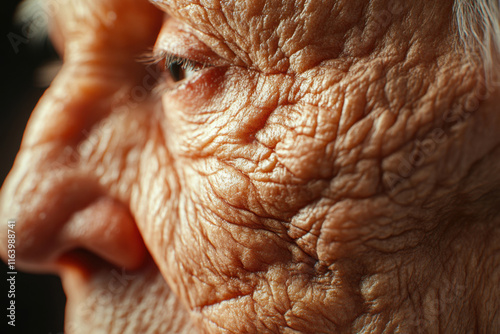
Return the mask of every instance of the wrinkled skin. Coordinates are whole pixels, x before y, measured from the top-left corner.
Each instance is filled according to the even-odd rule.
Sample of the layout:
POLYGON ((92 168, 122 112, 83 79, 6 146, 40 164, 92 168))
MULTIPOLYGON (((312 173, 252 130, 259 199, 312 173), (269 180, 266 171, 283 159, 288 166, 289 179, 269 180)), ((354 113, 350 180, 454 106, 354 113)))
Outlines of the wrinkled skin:
MULTIPOLYGON (((64 57, 64 66, 33 112, 15 165, 1 191, 1 221, 16 217, 17 264, 23 270, 60 273, 68 299, 65 331, 75 333, 147 333, 180 332, 235 333, 301 332, 318 333, 499 333, 500 261, 499 243, 500 117, 496 85, 486 86, 480 63, 473 63, 456 46, 451 1, 326 0, 322 1, 167 1, 158 3, 156 8, 142 0, 61 1, 53 8, 52 37, 64 57), (151 47, 210 65, 177 84, 167 75, 153 76, 136 57, 151 47), (166 89, 153 87, 157 78, 166 89)), ((1 255, 6 260, 6 225, 2 224, 1 255)))

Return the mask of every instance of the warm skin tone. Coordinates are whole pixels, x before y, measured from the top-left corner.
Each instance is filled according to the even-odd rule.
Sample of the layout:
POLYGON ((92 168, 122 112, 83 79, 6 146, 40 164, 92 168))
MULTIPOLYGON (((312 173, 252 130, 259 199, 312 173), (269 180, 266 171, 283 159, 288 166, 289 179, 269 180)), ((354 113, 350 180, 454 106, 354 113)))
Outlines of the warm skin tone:
MULTIPOLYGON (((500 228, 500 114, 497 108, 500 97, 495 86, 485 87, 480 64, 473 65, 455 46, 451 1, 409 1, 366 0, 199 2, 164 0, 155 8, 141 0, 63 1, 55 8, 52 36, 65 59, 63 68, 34 111, 14 168, 1 190, 1 221, 17 217, 17 264, 26 270, 59 272, 68 296, 66 328, 69 333, 123 333, 189 331, 194 324, 200 332, 429 333, 499 333, 500 228), (179 56, 212 65, 177 84, 171 77, 160 79, 170 90, 153 89, 151 74, 135 59, 152 46, 179 56), (113 266, 129 270, 117 289, 113 266)), ((1 250, 4 260, 6 245, 3 237, 1 250)))

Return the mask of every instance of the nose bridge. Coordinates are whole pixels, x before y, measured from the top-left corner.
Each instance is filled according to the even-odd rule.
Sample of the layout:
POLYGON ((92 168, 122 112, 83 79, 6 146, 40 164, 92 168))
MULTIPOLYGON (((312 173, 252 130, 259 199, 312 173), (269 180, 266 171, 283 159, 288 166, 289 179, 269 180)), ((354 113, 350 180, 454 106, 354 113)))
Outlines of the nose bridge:
POLYGON ((110 114, 116 94, 125 81, 114 78, 106 66, 97 62, 88 64, 69 63, 63 67, 52 85, 42 98, 33 112, 25 132, 22 145, 14 166, 4 184, 0 196, 0 212, 2 230, 0 255, 6 260, 6 226, 8 219, 16 218, 17 254, 16 259, 22 270, 55 271, 59 260, 76 249, 84 249, 116 265, 128 268, 135 268, 143 261, 146 251, 133 218, 128 209, 128 203, 120 202, 102 188, 95 173, 76 158, 74 165, 66 159, 67 152, 74 152, 79 143, 86 140, 90 128, 97 122, 110 114))
POLYGON ((115 84, 116 80, 109 79, 110 75, 106 77, 107 68, 103 65, 93 64, 69 63, 64 65, 51 86, 40 100, 32 114, 23 138, 23 146, 33 146, 51 142, 74 143, 81 139, 84 132, 96 122, 107 115, 110 109, 113 97, 117 88, 115 84), (95 72, 101 72, 97 76, 95 72))

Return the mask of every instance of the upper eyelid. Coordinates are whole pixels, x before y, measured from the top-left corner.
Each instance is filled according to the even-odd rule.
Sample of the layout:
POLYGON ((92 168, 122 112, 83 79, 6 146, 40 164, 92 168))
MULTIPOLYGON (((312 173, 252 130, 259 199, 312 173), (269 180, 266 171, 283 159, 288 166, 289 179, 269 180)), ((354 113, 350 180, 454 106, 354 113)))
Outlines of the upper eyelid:
POLYGON ((188 70, 195 70, 202 69, 211 65, 205 63, 201 63, 187 58, 179 57, 175 55, 167 53, 163 53, 162 55, 162 59, 165 60, 165 68, 166 68, 174 63, 176 63, 180 64, 183 69, 188 70))
POLYGON ((177 46, 176 44, 175 38, 166 39, 160 33, 159 38, 159 42, 155 47, 153 53, 165 53, 180 58, 188 59, 200 63, 205 64, 209 64, 215 66, 226 66, 230 65, 226 60, 220 57, 213 52, 208 46, 201 42, 197 40, 198 47, 194 47, 195 42, 191 43, 189 47, 186 48, 177 46), (207 50, 211 50, 210 51, 210 55, 207 54, 207 50))
POLYGON ((210 42, 208 45, 203 37, 203 33, 199 31, 182 21, 167 14, 165 17, 163 25, 159 33, 154 49, 160 52, 164 51, 175 55, 182 58, 186 58, 200 63, 209 64, 216 66, 227 66, 234 65, 232 62, 222 57, 215 51, 210 42))
POLYGON ((142 63, 151 64, 157 63, 162 60, 166 58, 170 60, 186 60, 194 62, 199 62, 192 59, 180 56, 180 55, 163 50, 156 50, 152 49, 145 52, 138 57, 137 56, 137 61, 142 63))
POLYGON ((190 70, 195 70, 202 69, 208 67, 215 66, 208 63, 198 61, 173 54, 166 51, 148 51, 139 57, 137 60, 142 63, 149 64, 157 64, 162 61, 165 61, 165 70, 170 64, 177 63, 181 65, 183 69, 190 70))

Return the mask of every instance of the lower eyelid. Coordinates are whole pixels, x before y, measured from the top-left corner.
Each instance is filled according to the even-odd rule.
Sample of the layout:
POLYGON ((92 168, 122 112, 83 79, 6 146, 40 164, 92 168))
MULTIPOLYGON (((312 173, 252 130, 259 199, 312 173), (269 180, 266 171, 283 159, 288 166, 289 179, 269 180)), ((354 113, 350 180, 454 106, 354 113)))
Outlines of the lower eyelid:
POLYGON ((162 85, 164 89, 162 93, 163 104, 173 105, 177 108, 181 106, 184 113, 196 113, 203 109, 203 106, 215 96, 218 94, 222 94, 221 88, 222 88, 225 80, 228 67, 220 67, 212 66, 196 72, 191 78, 175 83, 175 86, 168 88, 166 83, 162 85))

